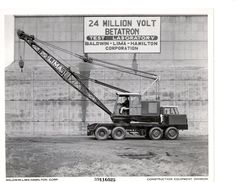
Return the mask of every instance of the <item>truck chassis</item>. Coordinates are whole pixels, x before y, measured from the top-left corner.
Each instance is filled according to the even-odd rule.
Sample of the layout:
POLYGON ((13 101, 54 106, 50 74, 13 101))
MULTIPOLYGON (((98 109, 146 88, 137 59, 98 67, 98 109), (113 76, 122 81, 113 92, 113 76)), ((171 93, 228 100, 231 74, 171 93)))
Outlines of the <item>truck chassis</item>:
POLYGON ((164 137, 167 139, 174 140, 178 138, 179 134, 179 130, 185 130, 189 129, 187 124, 179 125, 166 125, 164 124, 151 122, 147 123, 135 122, 137 123, 95 123, 87 126, 87 135, 89 136, 93 135, 99 140, 103 140, 108 139, 110 136, 112 139, 119 140, 125 139, 125 138, 127 134, 128 133, 132 135, 144 136, 145 138, 155 140, 159 140, 163 138, 164 137))

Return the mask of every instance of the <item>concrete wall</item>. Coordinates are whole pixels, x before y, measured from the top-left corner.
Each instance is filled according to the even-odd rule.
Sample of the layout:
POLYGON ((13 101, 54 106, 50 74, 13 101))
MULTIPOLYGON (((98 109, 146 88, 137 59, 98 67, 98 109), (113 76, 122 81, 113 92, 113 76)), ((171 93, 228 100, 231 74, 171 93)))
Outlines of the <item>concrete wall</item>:
MULTIPOLYGON (((6 86, 5 90, 6 96, 6 135, 11 136, 80 135, 86 133, 86 127, 87 123, 100 122, 110 122, 109 118, 103 111, 83 97, 76 91, 59 78, 55 72, 42 60, 38 56, 32 49, 25 45, 25 52, 23 55, 24 44, 20 41, 15 33, 15 61, 5 69, 6 86), (24 57, 25 65, 24 72, 21 73, 18 66, 19 54, 24 57)), ((161 76, 160 89, 162 105, 178 105, 180 112, 188 114, 189 124, 189 133, 202 134, 207 134, 208 126, 208 74, 207 67, 208 63, 207 46, 207 16, 161 16, 161 54, 137 54, 137 60, 139 69, 155 73, 161 76)), ((39 39, 44 40, 48 42, 79 54, 83 54, 83 17, 15 17, 15 29, 23 29, 26 33, 35 35, 39 39)), ((64 62, 69 64, 74 71, 81 71, 91 77, 134 92, 142 91, 152 82, 147 80, 94 66, 89 68, 90 73, 87 66, 81 65, 80 61, 71 56, 58 52, 54 53, 63 58, 64 62)), ((112 111, 115 97, 114 91, 88 82, 89 87, 112 111)), ((133 54, 90 54, 89 56, 100 59, 131 67, 133 54)), ((152 89, 148 94, 154 97, 154 93, 152 89)))

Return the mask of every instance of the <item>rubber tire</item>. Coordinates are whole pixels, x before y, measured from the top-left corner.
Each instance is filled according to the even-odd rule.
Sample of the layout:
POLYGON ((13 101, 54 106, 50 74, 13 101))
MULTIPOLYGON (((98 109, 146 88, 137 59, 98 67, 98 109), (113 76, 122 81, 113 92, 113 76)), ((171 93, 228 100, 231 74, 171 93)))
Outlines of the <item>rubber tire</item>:
POLYGON ((170 127, 166 129, 165 132, 165 137, 170 140, 174 140, 178 138, 179 134, 179 132, 177 128, 175 127, 170 127), (173 136, 172 136, 170 132, 174 132, 173 131, 175 132, 173 136))
POLYGON ((112 131, 112 138, 116 140, 121 140, 125 139, 126 133, 125 129, 122 127, 115 127, 112 131), (117 132, 119 131, 123 132, 121 133, 122 135, 121 136, 117 136, 117 132))
POLYGON ((98 127, 95 132, 95 135, 96 139, 101 140, 106 140, 108 138, 109 134, 109 132, 107 128, 105 127, 98 127), (104 132, 104 135, 101 136, 101 132, 104 132))
POLYGON ((149 134, 149 138, 152 140, 160 140, 163 136, 163 130, 161 128, 157 127, 154 127, 150 129, 149 134), (161 133, 157 136, 154 136, 153 133, 155 130, 157 130, 161 133))

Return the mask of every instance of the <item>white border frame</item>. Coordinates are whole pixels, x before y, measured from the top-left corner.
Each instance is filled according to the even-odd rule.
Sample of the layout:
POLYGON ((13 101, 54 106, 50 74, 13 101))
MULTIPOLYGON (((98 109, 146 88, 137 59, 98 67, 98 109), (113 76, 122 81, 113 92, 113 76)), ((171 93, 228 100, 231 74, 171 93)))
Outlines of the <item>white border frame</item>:
MULTIPOLYGON (((186 15, 208 15, 208 100, 208 132, 208 145, 209 143, 208 152, 208 157, 209 163, 208 167, 209 171, 209 181, 214 181, 214 123, 213 121, 214 117, 213 108, 214 104, 213 95, 213 87, 214 89, 213 80, 213 70, 214 66, 213 61, 213 9, 155 9, 157 10, 147 11, 149 12, 143 11, 133 14, 164 15, 179 15, 177 14, 186 15)), ((60 10, 52 9, 49 11, 45 9, 32 9, 27 11, 27 15, 25 10, 11 10, 3 11, 4 18, 2 17, 6 23, 3 31, 1 28, 1 40, 5 39, 4 40, 3 51, 4 49, 4 58, 1 54, 1 60, 14 60, 14 34, 11 32, 14 32, 14 25, 12 28, 12 20, 14 21, 13 14, 17 16, 28 15, 83 15, 88 15, 88 12, 92 12, 87 10, 81 10, 79 14, 78 14, 78 10, 73 9, 71 10, 60 10)), ((58 181, 70 181, 74 182, 79 180, 87 182, 88 181, 95 181, 94 177, 81 177, 77 178, 58 178, 58 181)), ((148 181, 146 177, 117 177, 116 181, 144 181, 148 181)), ((3 117, 1 117, 1 121, 4 121, 4 122, 0 122, 0 128, 5 128, 5 105, 1 103, 1 112, 4 112, 3 117)), ((5 180, 5 174, 6 176, 5 167, 5 154, 3 160, 2 158, 1 172, 4 171, 1 177, 1 181, 5 180)), ((93 11, 92 16, 93 14, 100 15, 108 14, 110 15, 117 14, 117 11, 106 11, 101 13, 100 11, 96 12, 93 11)), ((3 133, 1 129, 1 140, 3 140, 3 144, 5 144, 5 129, 3 133)), ((118 14, 130 14, 126 11, 119 11, 118 14)), ((4 80, 1 76, 1 83, 3 80, 3 87, 5 87, 4 80)), ((1 92, 1 98, 3 95, 3 100, 5 100, 4 93, 1 92)), ((5 146, 1 145, 2 151, 5 151, 5 146)), ((183 180, 177 180, 180 182, 183 180)), ((162 178, 167 178, 166 176, 162 178)))

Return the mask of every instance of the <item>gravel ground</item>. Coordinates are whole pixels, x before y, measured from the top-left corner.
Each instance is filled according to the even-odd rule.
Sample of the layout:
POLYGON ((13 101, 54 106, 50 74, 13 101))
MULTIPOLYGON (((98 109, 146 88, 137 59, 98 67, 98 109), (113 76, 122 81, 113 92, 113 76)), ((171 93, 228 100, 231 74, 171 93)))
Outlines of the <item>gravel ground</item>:
POLYGON ((208 176, 208 136, 180 136, 178 140, 171 141, 169 140, 162 140, 154 141, 141 138, 130 138, 120 141, 109 140, 101 141, 96 140, 92 137, 50 137, 14 138, 6 138, 6 171, 7 177, 60 177, 65 176, 69 177, 86 176, 208 176))

